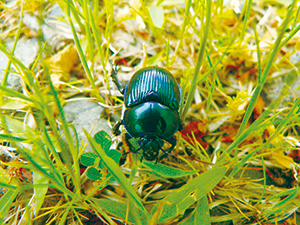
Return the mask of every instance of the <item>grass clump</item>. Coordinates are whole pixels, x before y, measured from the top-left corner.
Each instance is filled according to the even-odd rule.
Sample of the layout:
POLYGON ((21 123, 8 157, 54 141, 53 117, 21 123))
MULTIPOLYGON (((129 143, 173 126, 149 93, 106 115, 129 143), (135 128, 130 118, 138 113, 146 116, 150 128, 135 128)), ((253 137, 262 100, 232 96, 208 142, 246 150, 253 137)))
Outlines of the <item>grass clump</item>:
POLYGON ((96 223, 121 224, 193 224, 213 224, 228 221, 234 224, 252 224, 275 223, 294 220, 299 204, 298 170, 299 156, 299 61, 299 7, 296 0, 285 5, 279 1, 258 2, 249 0, 244 3, 216 1, 102 1, 18 1, 1 3, 1 59, 7 59, 1 75, 0 96, 0 185, 1 189, 0 208, 0 224, 83 224, 96 223), (99 104, 103 109, 99 117, 109 124, 114 124, 122 102, 111 82, 109 60, 119 65, 119 78, 126 83, 135 71, 142 67, 158 65, 170 71, 181 85, 181 99, 180 116, 186 127, 176 133, 177 145, 172 154, 156 164, 145 160, 141 162, 138 154, 129 153, 134 146, 139 147, 134 141, 112 136, 110 130, 98 131, 92 136, 93 126, 88 126, 83 129, 70 121, 64 106, 70 102, 88 101, 99 104), (32 62, 26 63, 17 51, 24 40, 36 40, 38 49, 32 62), (19 82, 17 88, 11 83, 13 77, 17 77, 19 82), (37 21, 37 27, 28 22, 28 18, 32 21, 37 21))

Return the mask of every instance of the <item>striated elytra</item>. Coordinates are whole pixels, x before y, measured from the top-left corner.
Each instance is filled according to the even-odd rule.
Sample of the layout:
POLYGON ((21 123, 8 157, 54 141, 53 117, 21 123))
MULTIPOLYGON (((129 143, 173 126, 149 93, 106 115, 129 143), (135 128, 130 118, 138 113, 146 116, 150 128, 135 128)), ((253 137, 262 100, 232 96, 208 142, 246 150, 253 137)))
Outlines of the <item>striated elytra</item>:
POLYGON ((161 157, 171 151, 176 146, 176 140, 173 136, 177 130, 181 128, 181 125, 178 111, 180 103, 180 89, 178 84, 172 74, 168 71, 159 67, 147 67, 137 71, 126 85, 124 90, 121 86, 117 77, 117 70, 113 67, 112 77, 113 81, 121 93, 124 97, 125 111, 122 120, 115 125, 114 129, 114 133, 118 133, 120 125, 124 125, 125 129, 131 138, 140 138, 140 148, 134 151, 143 150, 143 158, 150 161, 158 160, 159 152, 162 148, 164 141, 170 142, 171 146, 163 155, 161 157))

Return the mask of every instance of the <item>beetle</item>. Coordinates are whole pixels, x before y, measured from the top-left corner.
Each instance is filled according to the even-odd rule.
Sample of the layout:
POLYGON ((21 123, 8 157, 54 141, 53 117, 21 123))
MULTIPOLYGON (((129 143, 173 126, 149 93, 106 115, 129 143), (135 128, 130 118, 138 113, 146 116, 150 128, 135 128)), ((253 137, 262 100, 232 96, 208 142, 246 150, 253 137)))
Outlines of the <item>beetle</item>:
POLYGON ((122 95, 123 94, 125 110, 120 121, 113 128, 114 134, 120 134, 119 128, 122 124, 131 138, 139 138, 140 148, 132 152, 136 152, 142 149, 143 151, 143 156, 141 160, 144 158, 149 161, 157 160, 172 151, 176 144, 176 140, 173 136, 177 130, 181 130, 182 128, 178 111, 180 104, 180 87, 172 74, 168 71, 162 68, 154 66, 150 67, 146 67, 139 70, 134 74, 124 88, 121 85, 117 77, 117 68, 112 66, 112 72, 111 76, 113 81, 122 95), (169 142, 172 146, 165 152, 162 147, 165 141, 169 142), (165 153, 159 157, 160 150, 161 150, 165 153))

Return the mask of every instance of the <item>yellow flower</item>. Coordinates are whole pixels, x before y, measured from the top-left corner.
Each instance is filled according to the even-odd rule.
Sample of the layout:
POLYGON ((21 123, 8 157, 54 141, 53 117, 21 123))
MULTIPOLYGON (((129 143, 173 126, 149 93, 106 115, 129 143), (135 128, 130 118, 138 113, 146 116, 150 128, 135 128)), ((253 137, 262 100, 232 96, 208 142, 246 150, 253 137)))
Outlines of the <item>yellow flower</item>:
POLYGON ((244 92, 238 92, 236 97, 227 97, 227 107, 229 108, 231 117, 231 122, 233 122, 241 119, 245 111, 245 107, 246 107, 250 100, 251 96, 250 97, 246 91, 242 91, 244 92))

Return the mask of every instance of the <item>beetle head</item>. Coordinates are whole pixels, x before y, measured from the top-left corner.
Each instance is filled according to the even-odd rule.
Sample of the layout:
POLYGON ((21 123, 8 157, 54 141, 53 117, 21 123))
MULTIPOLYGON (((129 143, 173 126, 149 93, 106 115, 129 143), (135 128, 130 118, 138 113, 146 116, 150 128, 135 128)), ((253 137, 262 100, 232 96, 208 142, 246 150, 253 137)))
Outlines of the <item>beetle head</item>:
POLYGON ((157 136, 155 135, 145 135, 141 140, 142 144, 141 147, 143 151, 143 156, 146 160, 150 161, 157 160, 158 158, 159 152, 163 144, 163 140, 157 136))

